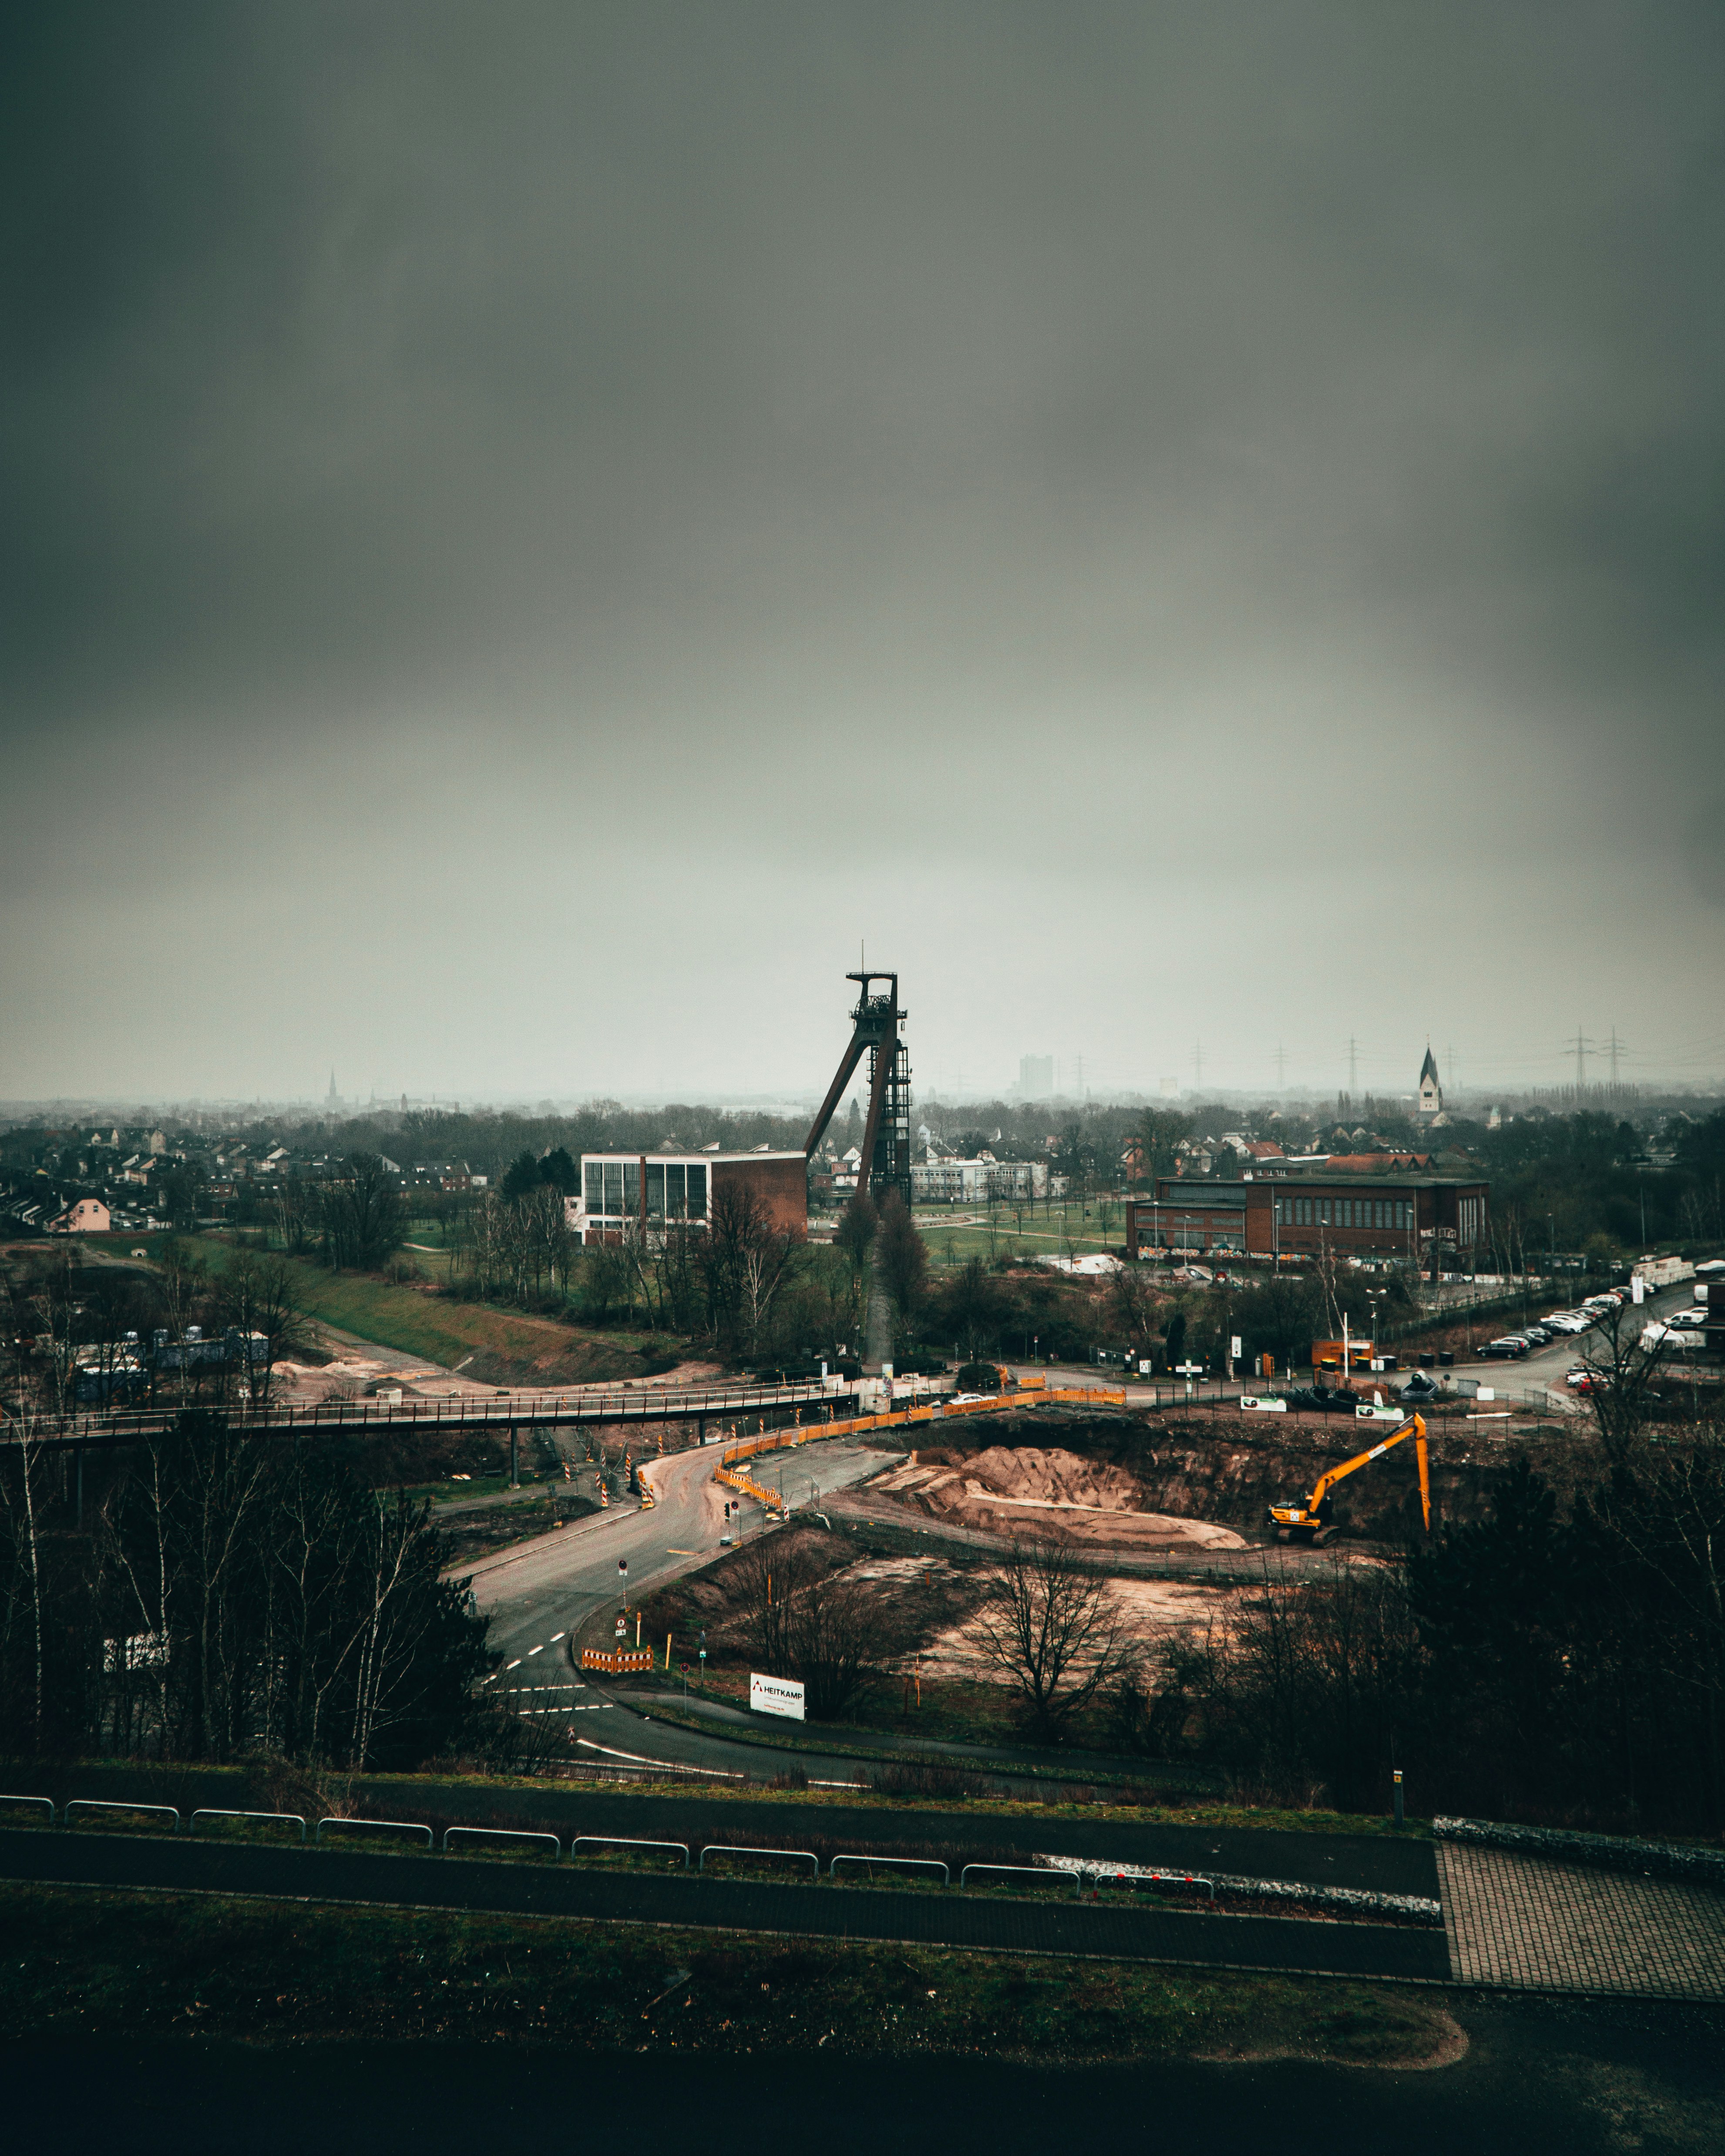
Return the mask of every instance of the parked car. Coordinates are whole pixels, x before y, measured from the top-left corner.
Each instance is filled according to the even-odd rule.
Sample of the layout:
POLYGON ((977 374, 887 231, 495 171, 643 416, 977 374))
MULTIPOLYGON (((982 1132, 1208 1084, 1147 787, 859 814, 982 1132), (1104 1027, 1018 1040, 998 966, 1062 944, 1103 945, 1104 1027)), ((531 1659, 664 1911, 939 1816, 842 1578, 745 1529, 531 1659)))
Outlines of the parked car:
POLYGON ((1548 1344, 1558 1336, 1554 1331, 1548 1328, 1542 1324, 1536 1323, 1527 1327, 1521 1337, 1531 1345, 1543 1346, 1548 1344))
POLYGON ((1514 1336, 1506 1336, 1485 1344, 1478 1352, 1481 1359, 1518 1359, 1527 1353, 1528 1344, 1525 1339, 1514 1336))
POLYGON ((1574 1391, 1584 1393, 1598 1389, 1602 1381, 1599 1373, 1587 1365, 1577 1365, 1568 1371, 1566 1382, 1569 1389, 1574 1391))
POLYGON ((1540 1324, 1548 1330, 1569 1336, 1578 1335, 1589 1329, 1592 1321, 1590 1317, 1578 1312, 1558 1312, 1542 1318, 1540 1324))
POLYGON ((1680 1329, 1701 1329, 1707 1324, 1709 1312, 1706 1306, 1697 1306, 1673 1313, 1667 1322, 1671 1327, 1680 1329))

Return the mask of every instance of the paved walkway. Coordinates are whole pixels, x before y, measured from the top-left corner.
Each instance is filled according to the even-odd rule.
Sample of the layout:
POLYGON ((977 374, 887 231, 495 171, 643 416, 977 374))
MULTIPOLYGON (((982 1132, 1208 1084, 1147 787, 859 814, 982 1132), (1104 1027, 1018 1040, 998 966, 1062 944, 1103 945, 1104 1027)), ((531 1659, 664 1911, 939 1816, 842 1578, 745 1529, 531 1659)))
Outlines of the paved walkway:
POLYGON ((1534 1856, 1441 1841, 1436 1850, 1452 1975, 1462 1983, 1527 1989, 1647 1998, 1725 2001, 1725 1892, 1684 1882, 1574 1866, 1534 1856))

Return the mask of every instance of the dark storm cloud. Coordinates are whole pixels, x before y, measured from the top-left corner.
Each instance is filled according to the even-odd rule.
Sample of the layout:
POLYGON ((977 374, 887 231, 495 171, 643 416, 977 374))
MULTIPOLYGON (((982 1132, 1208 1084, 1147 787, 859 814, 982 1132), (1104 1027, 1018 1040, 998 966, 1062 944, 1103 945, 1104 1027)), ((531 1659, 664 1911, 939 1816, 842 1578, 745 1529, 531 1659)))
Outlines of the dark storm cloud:
MULTIPOLYGON (((1532 934, 1629 883, 1718 904, 1707 832, 1725 807, 1719 726, 1722 25, 1715 10, 508 7, 45 12, 18 34, 6 73, 2 690, 14 785, 0 812, 8 896, 41 937, 11 991, 39 1022, 55 968, 92 963, 121 928, 213 939, 286 917, 321 962, 303 978, 336 1040, 383 1064, 397 1052, 335 947, 336 923, 424 870, 401 836, 434 834, 440 874, 393 924, 389 968, 410 993, 434 979, 476 911, 542 923, 547 899, 626 973, 647 963, 683 1009, 713 963, 778 968, 788 996, 824 978, 860 927, 889 936, 955 1010, 1004 908, 1029 899, 1044 925, 1017 947, 1075 1008, 1063 1024, 1117 1041, 1121 1077, 1173 1068, 1200 1024, 1245 1060, 1266 1053, 1252 1028, 1306 1029, 1313 1059, 1359 1020, 1271 993, 1251 978, 1266 905, 1299 946, 1371 934, 1385 906, 1358 887, 1407 874, 1409 818, 1446 887, 1454 957, 1369 1015, 1397 1039, 1426 1023, 1475 1026, 1506 1054, 1568 1028, 1579 968, 1531 1001, 1515 962, 1511 919, 1532 934), (1335 834, 1337 800, 1393 805, 1268 886, 1260 852, 1201 895, 1214 844, 1173 812, 1182 800, 1272 806, 1291 832, 1335 834), (806 833, 847 809, 896 865, 892 896, 824 880, 819 850, 753 849, 705 949, 715 829, 806 833), (1167 954, 1179 1018, 1137 1030, 1109 1016, 1095 910, 1126 901, 1167 954), (615 880, 640 872, 616 803, 655 788, 652 829, 670 854, 625 906, 615 880), (1040 823, 1035 859, 1004 867, 975 806, 985 797, 1040 823), (79 808, 81 859, 39 803, 79 808), (523 816, 550 818, 562 845, 521 844, 523 816)), ((700 1068, 674 1025, 649 1010, 603 1059, 473 1066, 459 1085, 648 1083, 700 1068)), ((139 1015, 137 1052, 193 1090, 220 1024, 211 1009, 139 1015)), ((123 1074, 91 1039, 69 1031, 19 1059, 18 1085, 123 1074)), ((552 946, 463 959, 506 1010, 542 980, 552 946)), ((264 1029, 244 1086, 290 1083, 301 1026, 264 1029)), ((1645 984, 1621 993, 1648 1037, 1698 1029, 1645 984)), ((1004 1074, 1019 1022, 952 1023, 1004 1074)))

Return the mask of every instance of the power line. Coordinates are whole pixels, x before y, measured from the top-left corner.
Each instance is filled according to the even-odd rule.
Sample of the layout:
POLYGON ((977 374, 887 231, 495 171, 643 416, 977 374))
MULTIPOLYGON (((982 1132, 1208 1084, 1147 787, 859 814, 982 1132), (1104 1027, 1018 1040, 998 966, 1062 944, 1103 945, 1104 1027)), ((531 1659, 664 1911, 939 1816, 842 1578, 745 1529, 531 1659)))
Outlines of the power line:
POLYGON ((1572 1048, 1576 1055, 1576 1082, 1578 1089, 1585 1089, 1585 1059, 1594 1045, 1590 1037, 1582 1036, 1578 1029, 1578 1034, 1573 1040, 1564 1044, 1566 1052, 1572 1048))
POLYGON ((1348 1040, 1349 1074, 1349 1091, 1351 1096, 1358 1091, 1358 1041, 1351 1034, 1348 1040))
POLYGON ((1201 1040, 1195 1042, 1194 1052, 1194 1091, 1201 1089, 1202 1081, 1203 1054, 1201 1040))
POLYGON ((1279 1040, 1275 1057, 1276 1070, 1278 1090, 1284 1090, 1286 1058, 1283 1045, 1279 1040))

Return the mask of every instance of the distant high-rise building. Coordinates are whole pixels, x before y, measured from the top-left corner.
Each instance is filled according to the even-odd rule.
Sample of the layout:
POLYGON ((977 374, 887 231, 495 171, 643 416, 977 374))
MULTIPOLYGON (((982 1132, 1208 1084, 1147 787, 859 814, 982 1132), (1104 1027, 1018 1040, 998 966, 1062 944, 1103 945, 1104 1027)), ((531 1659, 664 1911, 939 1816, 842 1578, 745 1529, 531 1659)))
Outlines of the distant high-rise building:
POLYGON ((1050 1056, 1027 1056, 1021 1057, 1019 1090, 1020 1097, 1026 1100, 1045 1100, 1050 1097, 1054 1090, 1054 1059, 1050 1056))

